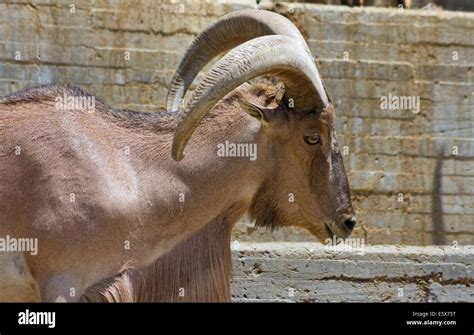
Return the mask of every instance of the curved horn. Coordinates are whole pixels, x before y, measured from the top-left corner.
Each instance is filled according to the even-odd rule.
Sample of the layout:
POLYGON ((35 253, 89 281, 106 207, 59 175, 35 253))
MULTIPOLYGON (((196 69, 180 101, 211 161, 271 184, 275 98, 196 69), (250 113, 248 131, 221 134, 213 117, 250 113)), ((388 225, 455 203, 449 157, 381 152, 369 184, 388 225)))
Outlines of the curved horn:
POLYGON ((224 16, 199 34, 187 50, 174 75, 169 87, 167 99, 167 110, 175 112, 179 110, 180 103, 189 87, 197 75, 208 62, 221 53, 237 46, 251 39, 266 35, 282 35, 290 37, 297 41, 305 49, 306 53, 312 57, 308 47, 303 37, 298 29, 294 26, 292 22, 285 17, 275 13, 263 10, 250 9, 234 12, 224 16))
POLYGON ((327 97, 314 62, 306 53, 301 44, 291 37, 277 35, 256 38, 245 43, 234 49, 214 65, 194 93, 185 110, 182 114, 173 140, 172 153, 173 158, 178 161, 182 159, 184 149, 189 139, 206 113, 225 95, 246 81, 262 75, 269 74, 278 76, 285 84, 288 96, 294 99, 296 110, 312 109, 320 107, 325 108, 328 104, 327 97))

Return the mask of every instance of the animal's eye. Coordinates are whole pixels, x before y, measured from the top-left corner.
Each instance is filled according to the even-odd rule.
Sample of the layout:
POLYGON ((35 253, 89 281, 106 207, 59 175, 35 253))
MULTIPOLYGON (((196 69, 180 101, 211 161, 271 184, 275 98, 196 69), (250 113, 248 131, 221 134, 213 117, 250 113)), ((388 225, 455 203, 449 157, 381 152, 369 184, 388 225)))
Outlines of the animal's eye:
POLYGON ((320 144, 321 142, 321 138, 319 134, 314 134, 310 136, 305 136, 304 139, 307 144, 312 145, 320 144))

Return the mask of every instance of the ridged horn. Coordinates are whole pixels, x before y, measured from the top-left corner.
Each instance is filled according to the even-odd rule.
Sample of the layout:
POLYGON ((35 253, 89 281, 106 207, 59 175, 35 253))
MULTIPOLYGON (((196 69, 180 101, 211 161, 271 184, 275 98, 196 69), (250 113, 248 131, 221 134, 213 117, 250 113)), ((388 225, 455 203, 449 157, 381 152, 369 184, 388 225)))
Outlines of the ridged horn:
POLYGON ((308 47, 303 37, 300 32, 293 24, 290 20, 278 14, 268 11, 252 9, 233 12, 224 16, 200 33, 187 50, 174 75, 169 87, 167 99, 167 111, 177 112, 184 97, 189 87, 197 75, 203 68, 208 63, 215 57, 221 53, 233 48, 251 39, 267 35, 281 35, 291 37, 300 44, 308 55, 312 57, 308 47))
POLYGON ((326 108, 328 104, 328 100, 318 72, 313 59, 309 56, 301 42, 291 37, 277 35, 259 37, 251 40, 234 49, 215 64, 195 91, 186 108, 182 113, 173 139, 172 154, 173 158, 178 161, 182 159, 185 146, 206 113, 225 95, 243 83, 256 77, 264 75, 275 75, 285 83, 287 97, 294 99, 294 109, 298 111, 307 109, 326 108))

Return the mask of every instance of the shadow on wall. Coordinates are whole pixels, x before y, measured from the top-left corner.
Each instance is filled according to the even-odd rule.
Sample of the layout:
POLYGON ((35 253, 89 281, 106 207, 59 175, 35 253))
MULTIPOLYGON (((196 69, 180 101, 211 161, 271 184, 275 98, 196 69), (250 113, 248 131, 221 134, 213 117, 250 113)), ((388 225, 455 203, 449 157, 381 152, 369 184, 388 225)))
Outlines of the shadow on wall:
POLYGON ((445 150, 445 146, 443 145, 438 155, 433 176, 433 188, 431 209, 433 226, 432 227, 432 245, 446 245, 447 241, 445 235, 446 228, 445 227, 443 215, 442 196, 442 171, 443 159, 445 150))

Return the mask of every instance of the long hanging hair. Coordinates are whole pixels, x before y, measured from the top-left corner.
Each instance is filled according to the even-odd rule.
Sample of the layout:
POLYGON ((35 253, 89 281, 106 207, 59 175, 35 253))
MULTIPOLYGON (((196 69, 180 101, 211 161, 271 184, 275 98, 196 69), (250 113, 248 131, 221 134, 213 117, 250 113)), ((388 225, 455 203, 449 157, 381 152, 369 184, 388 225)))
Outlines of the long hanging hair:
POLYGON ((226 219, 212 222, 188 239, 182 242, 166 254, 159 258, 151 265, 141 269, 135 268, 130 264, 126 264, 117 275, 97 283, 87 289, 81 300, 85 302, 226 302, 231 300, 230 283, 232 269, 230 245, 231 231, 232 227, 226 219))

